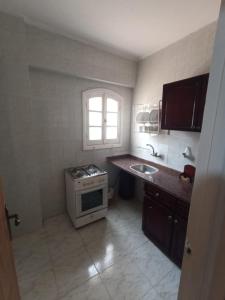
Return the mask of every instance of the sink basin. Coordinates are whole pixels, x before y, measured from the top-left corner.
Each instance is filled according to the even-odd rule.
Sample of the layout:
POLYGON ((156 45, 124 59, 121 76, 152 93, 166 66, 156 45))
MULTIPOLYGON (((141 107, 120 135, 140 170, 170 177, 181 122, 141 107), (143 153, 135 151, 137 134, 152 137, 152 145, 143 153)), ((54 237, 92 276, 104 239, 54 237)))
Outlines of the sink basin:
POLYGON ((134 165, 130 166, 130 168, 140 173, 142 173, 148 175, 154 174, 154 173, 158 172, 158 169, 152 166, 145 164, 136 164, 138 165, 134 165))

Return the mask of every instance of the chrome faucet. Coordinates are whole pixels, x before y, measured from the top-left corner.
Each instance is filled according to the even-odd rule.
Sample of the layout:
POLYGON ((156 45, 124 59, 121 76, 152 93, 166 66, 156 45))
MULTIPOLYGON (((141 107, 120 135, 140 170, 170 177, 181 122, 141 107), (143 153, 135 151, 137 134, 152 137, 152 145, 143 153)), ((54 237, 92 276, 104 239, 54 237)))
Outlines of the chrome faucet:
POLYGON ((146 144, 146 146, 148 146, 152 148, 152 154, 151 155, 155 157, 160 158, 162 157, 160 154, 155 151, 154 147, 150 144, 146 144))

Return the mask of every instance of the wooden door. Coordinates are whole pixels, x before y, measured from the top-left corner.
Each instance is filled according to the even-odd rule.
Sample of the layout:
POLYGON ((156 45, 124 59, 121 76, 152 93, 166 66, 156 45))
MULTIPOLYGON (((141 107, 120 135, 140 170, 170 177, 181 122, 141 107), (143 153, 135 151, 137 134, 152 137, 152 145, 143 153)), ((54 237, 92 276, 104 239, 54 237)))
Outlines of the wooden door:
POLYGON ((174 225, 173 233, 172 238, 171 247, 171 251, 170 255, 172 260, 179 266, 181 267, 183 258, 185 242, 187 226, 187 220, 183 220, 175 217, 173 221, 174 225))
POLYGON ((18 300, 20 299, 18 286, 15 268, 13 255, 8 227, 5 208, 5 204, 3 195, 2 186, 0 180, 0 300, 18 300))
POLYGON ((145 197, 143 209, 143 231, 164 253, 169 254, 170 244, 172 232, 172 215, 171 211, 167 208, 161 205, 156 202, 152 201, 149 197, 145 197))
POLYGON ((218 21, 213 58, 210 71, 210 76, 203 122, 203 130, 200 137, 198 161, 196 167, 196 172, 191 203, 187 233, 187 242, 188 246, 185 253, 182 265, 182 270, 178 300, 185 300, 195 299, 202 300, 225 300, 225 261, 224 257, 225 249, 224 245, 225 221, 225 138, 224 130, 225 126, 225 40, 225 0, 222 0, 220 16, 218 21))

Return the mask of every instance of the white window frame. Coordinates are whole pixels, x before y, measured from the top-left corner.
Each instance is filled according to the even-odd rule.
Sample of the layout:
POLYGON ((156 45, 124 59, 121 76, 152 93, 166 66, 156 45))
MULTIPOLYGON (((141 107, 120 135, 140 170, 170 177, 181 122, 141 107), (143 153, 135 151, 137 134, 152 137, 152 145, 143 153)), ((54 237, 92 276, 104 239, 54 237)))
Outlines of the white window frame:
POLYGON ((122 132, 121 128, 122 120, 122 108, 123 98, 118 94, 111 90, 99 88, 93 89, 82 92, 83 115, 83 150, 101 149, 119 147, 121 147, 122 143, 122 132), (89 98, 93 97, 102 97, 103 101, 102 116, 102 140, 90 141, 89 138, 89 124, 88 120, 89 116, 89 111, 88 104, 89 98), (118 139, 105 139, 106 133, 106 112, 107 114, 106 107, 106 98, 111 98, 118 101, 118 121, 117 125, 118 131, 118 139))

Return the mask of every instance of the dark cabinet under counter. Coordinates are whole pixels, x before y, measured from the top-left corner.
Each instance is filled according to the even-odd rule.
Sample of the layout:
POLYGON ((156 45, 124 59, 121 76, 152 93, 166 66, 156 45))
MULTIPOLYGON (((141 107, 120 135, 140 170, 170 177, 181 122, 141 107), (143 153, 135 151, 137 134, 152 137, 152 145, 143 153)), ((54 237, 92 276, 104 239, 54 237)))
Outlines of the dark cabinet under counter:
POLYGON ((153 241, 159 248, 163 250, 164 253, 169 254, 168 250, 170 246, 170 242, 172 231, 172 219, 171 212, 167 207, 163 206, 149 198, 150 197, 145 197, 144 199, 143 214, 143 230, 147 237, 153 241))
POLYGON ((164 253, 176 264, 180 267, 182 263, 184 248, 186 233, 188 219, 189 209, 189 203, 185 202, 164 191, 154 185, 149 183, 145 183, 145 192, 143 208, 143 212, 142 227, 143 231, 148 238, 164 253))

